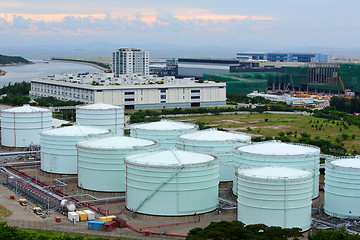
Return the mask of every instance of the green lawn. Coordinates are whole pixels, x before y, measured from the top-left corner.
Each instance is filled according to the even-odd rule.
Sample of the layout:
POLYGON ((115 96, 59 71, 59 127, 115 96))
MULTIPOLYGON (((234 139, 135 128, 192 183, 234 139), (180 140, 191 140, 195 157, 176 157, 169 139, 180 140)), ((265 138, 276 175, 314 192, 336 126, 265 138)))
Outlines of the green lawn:
POLYGON ((300 133, 305 133, 310 134, 312 138, 317 136, 321 138, 333 141, 337 138, 347 135, 347 139, 343 141, 347 150, 355 150, 360 151, 360 132, 359 127, 352 125, 345 129, 342 125, 342 121, 334 121, 334 123, 325 119, 316 118, 311 116, 277 114, 262 114, 255 113, 251 114, 237 114, 227 115, 205 116, 196 116, 176 118, 171 118, 174 120, 184 120, 188 122, 194 123, 198 121, 204 122, 207 126, 211 126, 217 128, 221 128, 233 131, 243 132, 257 136, 278 136, 278 133, 283 132, 294 142, 297 138, 301 137, 300 133), (355 137, 356 138, 352 139, 354 133, 355 137))

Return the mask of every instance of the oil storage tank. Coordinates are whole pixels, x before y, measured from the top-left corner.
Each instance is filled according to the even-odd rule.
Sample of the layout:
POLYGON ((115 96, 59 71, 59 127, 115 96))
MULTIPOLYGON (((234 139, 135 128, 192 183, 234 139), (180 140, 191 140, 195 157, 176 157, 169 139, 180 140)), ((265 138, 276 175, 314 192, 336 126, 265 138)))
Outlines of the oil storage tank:
POLYGON ((325 213, 331 216, 339 218, 343 218, 360 219, 360 209, 359 205, 360 193, 360 158, 340 158, 329 162, 326 162, 325 167, 325 176, 324 209, 325 213))
POLYGON ((126 188, 125 181, 125 165, 124 163, 125 157, 132 154, 141 153, 158 150, 159 144, 154 141, 123 136, 114 136, 111 137, 87 141, 77 144, 78 154, 78 186, 88 190, 110 192, 125 192, 126 188))
POLYGON ((108 136, 112 132, 109 130, 96 128, 85 126, 76 125, 72 126, 43 131, 40 133, 41 137, 41 170, 52 173, 63 174, 77 174, 77 155, 76 144, 80 142, 94 138, 99 138, 108 136))
POLYGON ((134 124, 130 126, 130 136, 132 137, 152 140, 157 141, 160 145, 160 149, 164 149, 175 148, 176 138, 180 135, 188 133, 195 132, 198 128, 198 126, 194 124, 180 122, 168 120, 164 119, 158 122, 144 123, 134 124))
MULTIPOLYGON (((265 142, 255 143, 235 149, 234 154, 234 160, 237 166, 262 166, 273 165, 273 164, 286 167, 301 169, 311 172, 314 176, 313 187, 313 198, 317 198, 319 194, 319 188, 320 148, 314 146, 301 144, 285 143, 278 141, 267 141, 265 142)), ((236 181, 233 182, 233 192, 236 193, 236 181)))
POLYGON ((76 122, 81 125, 101 128, 104 129, 110 129, 114 134, 123 135, 124 125, 124 111, 123 107, 108 104, 100 103, 95 103, 97 104, 84 105, 76 107, 76 122))
POLYGON ((145 214, 161 216, 184 216, 209 212, 215 210, 218 204, 218 179, 219 163, 216 157, 208 155, 177 150, 170 149, 149 153, 132 155, 126 158, 125 162, 126 166, 126 177, 127 195, 126 208, 134 212, 145 214))
POLYGON ((40 137, 39 133, 43 130, 47 130, 52 128, 52 113, 51 109, 29 106, 31 105, 24 105, 20 107, 11 108, 1 111, 1 142, 3 146, 10 147, 27 147, 32 144, 35 145, 40 145, 40 137))
POLYGON ((236 169, 234 168, 233 157, 233 150, 237 147, 248 145, 251 141, 251 136, 246 134, 240 133, 232 133, 228 132, 220 131, 216 129, 206 129, 208 130, 203 130, 192 133, 181 135, 177 138, 176 144, 176 148, 181 150, 194 152, 208 154, 215 156, 219 159, 220 163, 220 168, 219 179, 221 182, 226 181, 233 181, 236 169))
POLYGON ((247 224, 264 224, 270 226, 278 226, 284 228, 291 228, 295 227, 305 231, 309 229, 311 224, 311 212, 313 175, 309 172, 303 170, 277 166, 265 166, 267 167, 244 168, 240 168, 236 173, 238 183, 237 186, 237 220, 247 224))

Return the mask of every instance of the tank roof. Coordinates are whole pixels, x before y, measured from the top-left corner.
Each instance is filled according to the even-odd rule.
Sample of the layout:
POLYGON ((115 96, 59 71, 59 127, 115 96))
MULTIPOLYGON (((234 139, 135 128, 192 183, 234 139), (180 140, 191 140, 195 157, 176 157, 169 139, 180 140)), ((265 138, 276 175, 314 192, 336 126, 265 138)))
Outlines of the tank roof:
POLYGON ((360 158, 349 158, 347 159, 338 159, 331 162, 331 164, 342 167, 349 168, 356 168, 360 169, 360 158))
POLYGON ((133 129, 153 130, 155 130, 165 131, 174 130, 193 129, 198 127, 197 125, 188 123, 173 121, 162 119, 164 120, 162 120, 158 122, 145 123, 135 124, 130 127, 133 129))
POLYGON ((92 148, 103 149, 128 149, 132 148, 150 146, 156 144, 156 142, 149 140, 135 138, 124 136, 115 136, 111 137, 99 139, 96 139, 84 142, 79 143, 78 145, 82 147, 92 148))
POLYGON ((298 145, 285 143, 274 141, 269 141, 271 142, 266 142, 253 144, 237 148, 239 151, 247 153, 265 155, 274 155, 278 156, 285 155, 291 155, 312 154, 320 154, 320 150, 318 147, 312 146, 298 145))
POLYGON ((97 128, 90 127, 86 126, 74 125, 72 126, 71 126, 60 128, 50 130, 42 131, 41 134, 42 135, 65 136, 86 136, 96 134, 105 134, 110 132, 110 130, 97 128))
POLYGON ((209 162, 215 159, 214 157, 209 155, 190 152, 183 151, 179 150, 168 149, 168 150, 139 154, 132 155, 126 158, 126 162, 137 164, 153 166, 174 166, 193 165, 205 163, 209 162))
POLYGON ((202 130, 187 134, 181 135, 180 138, 185 139, 203 141, 235 141, 250 142, 251 140, 251 136, 244 134, 240 133, 240 134, 226 132, 217 130, 218 129, 208 129, 206 130, 202 130))
POLYGON ((16 107, 3 110, 3 112, 10 112, 23 113, 40 112, 50 112, 51 110, 47 108, 34 107, 27 104, 24 104, 24 105, 20 107, 16 107))
POLYGON ((240 168, 237 173, 244 176, 253 177, 266 179, 270 178, 271 179, 279 179, 288 178, 292 179, 295 178, 299 178, 310 177, 312 173, 303 170, 278 166, 265 166, 267 167, 262 167, 246 169, 242 169, 240 168))
POLYGON ((118 109, 122 109, 122 107, 108 104, 100 103, 97 103, 88 105, 77 106, 77 109, 94 110, 103 110, 118 109))

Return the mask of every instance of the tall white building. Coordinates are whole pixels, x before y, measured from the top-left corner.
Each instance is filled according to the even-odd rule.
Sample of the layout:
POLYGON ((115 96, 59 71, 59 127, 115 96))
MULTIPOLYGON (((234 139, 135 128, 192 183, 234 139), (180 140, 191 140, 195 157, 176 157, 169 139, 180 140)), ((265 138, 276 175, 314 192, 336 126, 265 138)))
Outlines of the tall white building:
POLYGON ((150 52, 139 49, 129 48, 121 48, 113 52, 113 58, 112 56, 113 64, 113 72, 116 77, 120 75, 129 74, 141 74, 145 75, 149 74, 149 53, 150 52))

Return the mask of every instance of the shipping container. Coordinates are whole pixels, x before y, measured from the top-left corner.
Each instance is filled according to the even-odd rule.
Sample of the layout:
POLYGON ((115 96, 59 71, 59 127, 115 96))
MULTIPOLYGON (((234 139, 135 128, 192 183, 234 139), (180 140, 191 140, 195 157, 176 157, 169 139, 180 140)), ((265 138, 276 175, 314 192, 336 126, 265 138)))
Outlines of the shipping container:
POLYGON ((76 222, 79 221, 79 215, 75 212, 68 212, 68 218, 70 221, 74 221, 75 219, 76 222))
POLYGON ((126 222, 127 221, 123 219, 116 217, 118 218, 116 218, 113 220, 117 222, 117 227, 120 228, 125 228, 127 226, 126 222))
POLYGON ((93 211, 89 210, 83 210, 83 213, 84 211, 87 215, 87 219, 90 220, 94 220, 95 218, 95 213, 93 211))
POLYGON ((115 221, 108 221, 110 222, 106 222, 103 226, 103 231, 108 232, 112 231, 113 230, 117 227, 117 222, 115 221))
POLYGON ((103 224, 104 226, 105 222, 93 221, 89 221, 88 224, 88 229, 91 230, 102 230, 103 228, 103 224))
POLYGON ((79 221, 87 221, 88 220, 87 215, 85 212, 81 211, 75 211, 79 216, 79 221))
POLYGON ((99 218, 99 221, 103 222, 107 222, 112 221, 117 217, 113 215, 110 216, 106 216, 102 217, 99 218))

